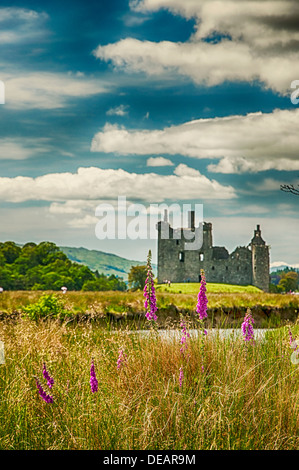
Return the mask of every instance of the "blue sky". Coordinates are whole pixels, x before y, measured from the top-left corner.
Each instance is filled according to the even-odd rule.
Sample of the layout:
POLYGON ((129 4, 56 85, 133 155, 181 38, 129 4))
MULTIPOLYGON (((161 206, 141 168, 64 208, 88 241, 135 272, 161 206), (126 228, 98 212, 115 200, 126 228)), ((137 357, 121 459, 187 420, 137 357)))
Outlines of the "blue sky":
POLYGON ((229 250, 249 243, 256 225, 260 224, 264 238, 271 246, 271 263, 282 261, 299 266, 298 229, 298 197, 279 190, 282 183, 299 184, 298 132, 299 106, 291 102, 292 82, 299 79, 299 9, 296 1, 245 0, 241 3, 236 0, 171 0, 53 1, 12 1, 0 7, 0 78, 5 86, 5 104, 0 105, 0 197, 1 239, 19 242, 50 240, 60 245, 81 246, 115 253, 128 258, 144 260, 150 247, 156 256, 156 240, 99 240, 95 235, 97 205, 107 202, 115 206, 119 195, 126 195, 128 202, 139 202, 147 206, 156 203, 203 204, 204 219, 213 223, 215 245, 225 245, 229 250))

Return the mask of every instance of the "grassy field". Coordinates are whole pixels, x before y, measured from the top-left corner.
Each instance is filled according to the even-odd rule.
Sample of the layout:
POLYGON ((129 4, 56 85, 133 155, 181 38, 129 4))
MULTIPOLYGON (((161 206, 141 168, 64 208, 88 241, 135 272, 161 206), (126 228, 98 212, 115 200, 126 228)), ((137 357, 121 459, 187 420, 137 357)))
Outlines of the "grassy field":
MULTIPOLYGON (((207 283, 207 292, 210 293, 245 293, 263 293, 260 289, 254 286, 250 285, 244 286, 227 284, 213 283, 207 283)), ((187 294, 197 294, 199 289, 199 283, 174 283, 169 286, 165 284, 161 284, 156 286, 157 292, 165 292, 187 294)))
MULTIPOLYGON (((187 341, 187 352, 182 356, 178 339, 165 339, 152 332, 147 337, 123 330, 113 332, 89 325, 70 326, 53 321, 39 323, 23 319, 15 323, 0 322, 0 338, 5 344, 5 364, 0 365, 0 449, 109 449, 152 449, 281 450, 298 449, 298 365, 292 364, 287 327, 268 332, 266 339, 246 347, 242 337, 223 339, 216 334, 213 338, 208 335, 204 337, 204 342, 192 336, 187 341), (98 382, 98 391, 92 394, 89 381, 92 357, 98 382), (53 397, 53 403, 46 403, 38 393, 35 377, 39 380, 45 391, 53 397), (50 390, 42 374, 43 362, 55 382, 50 390), (127 356, 126 364, 117 370, 117 361, 120 347, 127 356), (180 387, 180 367, 184 373, 180 387)), ((293 335, 299 334, 298 326, 292 326, 293 335)))
MULTIPOLYGON (((123 292, 117 291, 87 292, 77 291, 69 291, 65 294, 58 292, 48 291, 47 293, 55 295, 61 299, 69 309, 75 312, 84 312, 105 311, 109 310, 122 313, 125 312, 143 311, 143 305, 144 299, 142 290, 134 292, 128 291, 123 292)), ((226 289, 228 285, 220 284, 207 284, 208 302, 208 308, 214 308, 225 307, 229 308, 250 307, 257 305, 280 308, 291 307, 295 309, 299 309, 299 295, 265 293, 261 291, 252 292, 248 289, 243 289, 238 292, 222 291, 222 289, 226 289)), ((195 310, 196 306, 199 284, 185 284, 183 285, 191 291, 182 293, 170 291, 168 287, 163 286, 157 288, 157 299, 159 308, 166 308, 169 306, 174 305, 180 309, 186 309, 195 310)), ((0 312, 5 312, 9 313, 15 310, 21 310, 23 306, 36 302, 39 298, 45 294, 45 291, 5 291, 0 296, 0 312)), ((174 290, 179 289, 174 285, 170 287, 174 290)))
MULTIPOLYGON (((55 294, 55 298, 61 301, 68 312, 90 318, 113 311, 119 314, 144 311, 142 292, 27 292, 3 292, 0 297, 0 338, 5 348, 5 363, 0 365, 0 449, 79 450, 87 449, 124 450, 192 450, 196 449, 235 450, 289 450, 298 448, 298 365, 291 361, 292 350, 289 343, 289 329, 299 342, 299 322, 280 322, 282 327, 267 331, 265 338, 252 344, 245 343, 241 334, 223 339, 216 328, 205 336, 200 335, 187 338, 187 349, 182 353, 180 340, 182 333, 179 323, 170 327, 176 329, 177 336, 163 337, 153 328, 146 336, 124 324, 117 327, 109 322, 104 329, 98 322, 71 322, 49 319, 35 321, 21 315, 10 317, 15 312, 24 312, 24 307, 35 304, 47 294, 55 294), (90 385, 90 368, 93 360, 99 389, 93 394, 90 385), (43 363, 54 380, 53 388, 49 388, 43 374, 43 363), (51 396, 51 403, 44 401, 38 390, 36 380, 41 384, 45 393, 51 396), (126 355, 126 363, 117 369, 120 348, 126 355)), ((227 306, 232 308, 251 307, 258 305, 299 308, 299 296, 250 292, 211 292, 211 284, 208 288, 208 306, 214 308, 227 306)), ((195 311, 199 285, 191 292, 177 293, 157 290, 158 315, 174 306, 187 311, 195 311)), ((184 313, 187 329, 195 326, 189 314, 184 313)))

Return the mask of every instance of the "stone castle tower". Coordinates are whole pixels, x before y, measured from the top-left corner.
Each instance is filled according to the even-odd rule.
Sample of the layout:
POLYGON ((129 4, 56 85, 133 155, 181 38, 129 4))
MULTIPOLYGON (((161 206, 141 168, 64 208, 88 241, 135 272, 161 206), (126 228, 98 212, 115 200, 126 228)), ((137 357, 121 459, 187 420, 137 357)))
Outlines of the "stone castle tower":
POLYGON ((162 283, 167 280, 174 283, 185 282, 200 282, 200 271, 204 269, 207 282, 222 283, 242 285, 253 285, 267 292, 269 291, 269 272, 270 266, 269 247, 262 238, 260 228, 258 224, 250 243, 246 246, 239 246, 231 254, 224 246, 213 246, 212 224, 204 222, 200 227, 195 228, 194 211, 189 214, 189 225, 185 228, 173 229, 169 223, 165 213, 164 220, 157 223, 158 237, 158 283, 162 283), (193 231, 193 237, 196 230, 201 230, 202 242, 200 246, 190 249, 186 248, 193 231))
POLYGON ((259 225, 257 225, 257 228, 254 232, 254 236, 251 241, 252 263, 252 285, 259 287, 264 291, 268 292, 269 288, 269 270, 270 266, 269 257, 269 248, 264 241, 261 236, 261 231, 259 225))

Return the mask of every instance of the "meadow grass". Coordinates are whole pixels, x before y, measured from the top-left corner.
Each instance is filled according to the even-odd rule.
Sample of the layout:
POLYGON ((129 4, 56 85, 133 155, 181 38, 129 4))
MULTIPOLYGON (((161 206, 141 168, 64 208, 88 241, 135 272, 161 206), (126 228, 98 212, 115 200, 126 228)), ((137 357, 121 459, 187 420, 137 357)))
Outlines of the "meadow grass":
MULTIPOLYGON (((16 322, 0 322, 0 338, 5 344, 5 364, 0 365, 0 449, 106 449, 110 450, 129 449, 163 449, 272 450, 298 449, 298 365, 292 364, 287 326, 267 333, 265 339, 253 345, 246 345, 241 337, 223 338, 216 333, 204 337, 203 348, 201 339, 191 335, 188 341, 188 356, 181 355, 178 337, 162 338, 154 331, 146 335, 124 329, 115 331, 88 324, 68 325, 55 321, 34 322, 24 318, 16 322), (93 358, 99 386, 97 393, 91 393, 88 372, 93 358), (36 375, 47 392, 53 395, 54 403, 45 403, 38 394, 35 381, 36 375), (44 361, 55 382, 53 388, 49 390, 41 374, 44 361), (118 351, 121 347, 127 355, 127 365, 117 370, 118 351), (184 371, 183 387, 179 386, 179 367, 184 371)), ((298 337, 299 325, 292 325, 293 335, 298 337)))
MULTIPOLYGON (((263 293, 260 289, 254 286, 250 285, 244 285, 246 286, 238 285, 227 284, 217 283, 206 283, 207 293, 263 293)), ((165 284, 160 284, 156 286, 156 292, 165 292, 187 294, 197 294, 199 289, 199 283, 174 283, 169 285, 165 284)))
MULTIPOLYGON (((16 311, 21 311, 23 307, 36 302, 42 296, 48 293, 53 294, 58 297, 65 303, 66 307, 75 312, 99 312, 112 311, 121 313, 126 312, 139 312, 144 310, 144 299, 142 291, 105 291, 93 292, 69 291, 65 294, 54 291, 7 291, 0 294, 0 312, 9 313, 16 311)), ((261 291, 253 292, 242 290, 239 292, 221 292, 223 284, 218 285, 218 291, 213 287, 214 291, 209 292, 210 284, 207 282, 208 302, 208 308, 212 308, 227 307, 225 308, 252 307, 258 305, 277 308, 291 307, 295 309, 299 309, 299 295, 266 293, 261 291)), ((199 284, 193 284, 194 292, 177 293, 168 291, 166 286, 162 291, 158 288, 156 291, 157 299, 159 308, 166 308, 173 305, 180 309, 184 309, 195 310, 196 304, 196 296, 199 290, 199 284)))

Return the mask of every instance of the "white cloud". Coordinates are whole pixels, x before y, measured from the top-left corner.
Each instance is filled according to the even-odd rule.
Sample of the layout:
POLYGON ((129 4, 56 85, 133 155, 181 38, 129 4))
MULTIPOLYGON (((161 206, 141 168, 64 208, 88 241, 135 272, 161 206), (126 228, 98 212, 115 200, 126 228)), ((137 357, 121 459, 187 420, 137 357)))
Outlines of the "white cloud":
POLYGON ((147 166, 150 167, 154 167, 169 166, 173 166, 174 164, 170 159, 166 159, 165 157, 160 156, 158 157, 151 157, 147 159, 147 166))
MULTIPOLYGON (((20 176, 11 178, 7 177, 0 177, 0 200, 14 202, 20 202, 32 200, 39 200, 57 202, 72 200, 114 200, 119 196, 124 195, 130 200, 136 200, 158 202, 166 200, 211 199, 230 199, 236 197, 234 190, 231 186, 224 186, 214 180, 210 180, 199 172, 194 170, 190 173, 186 169, 185 165, 179 165, 173 175, 160 175, 153 173, 138 174, 125 171, 121 169, 116 170, 91 167, 87 168, 79 168, 76 173, 58 173, 48 174, 34 178, 20 176)), ((59 211, 59 206, 52 206, 52 212, 59 211)), ((75 206, 69 206, 69 210, 75 213, 75 206)))
POLYGON ((219 84, 227 80, 238 81, 253 81, 257 79, 277 92, 289 93, 291 81, 299 74, 299 12, 298 3, 294 0, 262 0, 256 1, 246 0, 179 0, 145 0, 130 2, 132 10, 146 13, 164 8, 188 18, 196 18, 196 30, 187 42, 174 43, 169 41, 153 42, 129 38, 97 48, 94 53, 100 60, 111 61, 116 66, 130 71, 143 72, 151 76, 156 75, 162 76, 176 73, 191 78, 194 82, 211 86, 219 84), (222 36, 222 40, 215 43, 205 41, 213 34, 222 36))
POLYGON ((76 98, 92 96, 98 94, 107 92, 109 86, 96 79, 69 73, 35 72, 18 76, 5 74, 1 77, 5 85, 5 98, 7 107, 17 109, 35 108, 46 109, 52 109, 64 107, 71 98, 76 98))
POLYGON ((257 160, 255 159, 250 161, 243 157, 239 157, 233 158, 226 157, 220 160, 219 164, 211 164, 207 167, 210 172, 229 174, 232 173, 253 173, 275 169, 279 171, 292 171, 299 170, 299 160, 290 159, 282 158, 281 159, 277 156, 273 158, 269 157, 264 160, 257 160))
MULTIPOLYGON (((219 84, 226 80, 247 80, 256 76, 255 63, 246 45, 242 44, 237 45, 227 41, 214 45, 204 42, 199 43, 195 42, 177 43, 167 41, 157 42, 143 41, 133 38, 126 38, 116 43, 98 47, 94 53, 97 58, 107 61, 111 60, 115 66, 136 72, 144 72, 149 75, 164 75, 176 72, 184 76, 188 76, 198 84, 204 83, 210 86, 219 84)), ((288 88, 294 77, 294 70, 292 75, 288 77, 288 88)))
POLYGON ((158 10, 164 8, 176 14, 179 14, 187 19, 194 18, 196 22, 195 34, 193 35, 193 39, 200 39, 208 37, 216 32, 230 35, 234 41, 243 41, 257 48, 262 48, 277 44, 278 42, 286 44, 295 39, 299 39, 299 31, 296 22, 299 12, 297 0, 241 0, 199 0, 139 0, 130 2, 131 9, 141 13, 145 13, 158 10), (277 32, 279 32, 279 42, 277 36, 277 32))
POLYGON ((39 40, 41 36, 45 34, 44 24, 48 17, 47 13, 43 12, 39 12, 29 9, 14 7, 2 7, 0 10, 0 39, 2 46, 6 44, 12 44, 30 41, 30 42, 39 40))
POLYGON ((129 155, 167 154, 172 155, 179 154, 200 159, 218 159, 218 163, 211 163, 208 167, 209 171, 221 173, 237 173, 266 171, 272 169, 293 171, 299 169, 298 149, 299 145, 299 108, 290 110, 275 110, 271 113, 252 113, 245 115, 236 115, 224 117, 194 120, 177 126, 172 126, 159 130, 128 129, 116 125, 106 124, 103 129, 94 136, 91 145, 91 151, 129 155))
MULTIPOLYGON (((70 200, 64 203, 60 203, 54 202, 50 205, 49 210, 50 214, 80 214, 82 211, 82 204, 80 204, 80 201, 76 201, 70 200)), ((84 201, 84 205, 86 205, 86 201, 84 201)))
POLYGON ((0 160, 21 160, 29 158, 38 154, 47 152, 49 149, 49 144, 48 139, 44 138, 38 138, 34 139, 26 138, 0 138, 0 160))
POLYGON ((128 114, 128 106, 122 105, 115 107, 108 110, 106 113, 108 115, 124 116, 128 114))
POLYGON ((284 266, 288 266, 293 268, 297 268, 298 270, 299 266, 299 263, 295 264, 289 264, 283 261, 278 261, 271 263, 271 268, 279 268, 284 266))
POLYGON ((84 228, 90 226, 95 226, 99 219, 96 217, 88 214, 81 218, 80 217, 76 218, 73 219, 69 221, 68 225, 74 228, 84 228))

